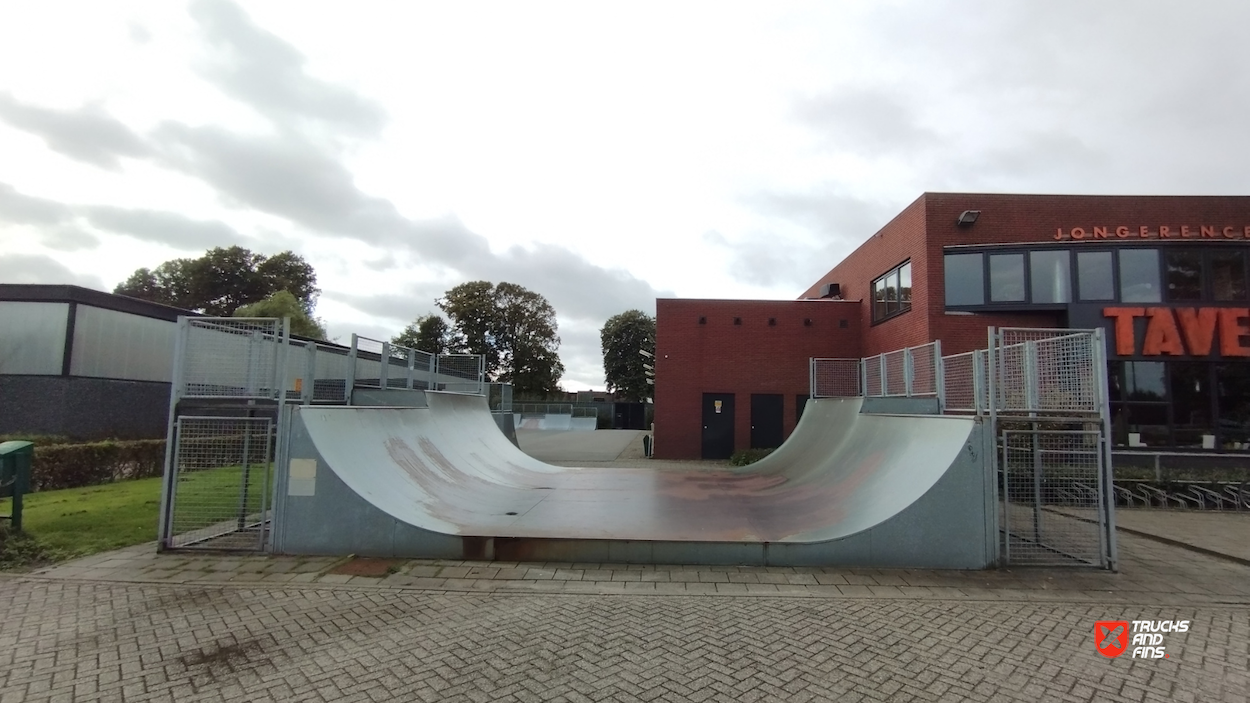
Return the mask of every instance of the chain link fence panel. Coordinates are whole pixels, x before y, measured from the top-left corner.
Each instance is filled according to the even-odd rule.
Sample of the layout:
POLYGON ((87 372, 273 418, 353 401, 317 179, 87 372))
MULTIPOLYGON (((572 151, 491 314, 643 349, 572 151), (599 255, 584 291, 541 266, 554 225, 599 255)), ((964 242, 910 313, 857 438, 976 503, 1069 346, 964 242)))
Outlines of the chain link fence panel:
POLYGON ((857 397, 861 395, 861 363, 859 359, 837 358, 812 358, 810 362, 810 396, 815 398, 828 397, 857 397))
POLYGON ((460 354, 442 354, 435 359, 435 382, 437 390, 479 394, 483 394, 485 384, 483 359, 482 355, 460 354))
POLYGON ((941 363, 940 347, 937 342, 909 348, 908 352, 911 358, 911 373, 910 396, 939 396, 939 383, 940 373, 938 368, 941 363))
POLYGON ((881 355, 884 377, 884 387, 882 395, 887 396, 908 396, 908 382, 907 378, 906 349, 900 349, 881 355))
POLYGON ((186 329, 181 362, 179 395, 185 398, 276 398, 281 386, 279 375, 282 354, 285 350, 282 343, 282 321, 273 319, 229 318, 185 318, 186 329))
POLYGON ((945 389, 945 412, 973 413, 978 412, 976 375, 976 352, 967 352, 943 357, 945 389))
POLYGON ((1097 339, 1093 333, 1086 331, 1004 328, 1000 332, 1001 345, 997 351, 997 409, 1002 412, 1081 413, 1100 413, 1102 409, 1098 385, 1105 376, 1105 370, 1097 369, 1099 356, 1095 347, 1097 339))

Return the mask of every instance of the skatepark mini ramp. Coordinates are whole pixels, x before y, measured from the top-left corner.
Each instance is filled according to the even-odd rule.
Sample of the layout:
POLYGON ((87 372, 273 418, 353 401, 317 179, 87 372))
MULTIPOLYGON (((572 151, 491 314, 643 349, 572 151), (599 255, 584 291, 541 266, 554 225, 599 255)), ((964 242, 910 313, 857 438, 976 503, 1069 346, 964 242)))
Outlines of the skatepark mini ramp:
POLYGON ((425 407, 300 407, 291 415, 284 469, 278 472, 272 549, 278 553, 595 562, 893 566, 947 568, 985 568, 994 562, 996 531, 986 437, 977 418, 862 413, 860 398, 810 400, 797 428, 783 446, 760 462, 736 470, 554 467, 525 455, 500 433, 482 396, 427 392, 425 407))

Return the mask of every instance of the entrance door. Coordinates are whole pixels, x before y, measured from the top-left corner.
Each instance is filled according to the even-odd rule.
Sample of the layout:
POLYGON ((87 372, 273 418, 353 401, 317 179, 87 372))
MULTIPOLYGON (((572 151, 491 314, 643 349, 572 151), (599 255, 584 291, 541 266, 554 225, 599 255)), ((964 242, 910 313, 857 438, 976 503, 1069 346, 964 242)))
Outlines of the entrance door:
POLYGON ((706 459, 727 459, 732 455, 734 447, 734 394, 703 393, 702 410, 702 445, 701 458, 706 459))
POLYGON ((751 394, 751 448, 774 448, 780 446, 783 441, 783 416, 784 396, 780 394, 751 394))

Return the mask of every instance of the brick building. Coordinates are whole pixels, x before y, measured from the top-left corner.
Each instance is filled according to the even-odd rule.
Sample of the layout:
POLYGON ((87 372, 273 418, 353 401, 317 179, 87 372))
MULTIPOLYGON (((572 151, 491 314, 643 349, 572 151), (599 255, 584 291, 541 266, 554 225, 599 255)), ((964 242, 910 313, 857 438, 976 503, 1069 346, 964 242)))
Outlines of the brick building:
POLYGON ((1152 448, 1238 452, 1250 447, 1250 196, 1083 196, 925 193, 793 301, 657 300, 655 454, 662 458, 720 458, 739 448, 775 446, 792 431, 808 391, 808 357, 863 357, 940 339, 944 355, 986 347, 988 326, 1105 328, 1107 333, 1111 400, 1116 444, 1152 448))

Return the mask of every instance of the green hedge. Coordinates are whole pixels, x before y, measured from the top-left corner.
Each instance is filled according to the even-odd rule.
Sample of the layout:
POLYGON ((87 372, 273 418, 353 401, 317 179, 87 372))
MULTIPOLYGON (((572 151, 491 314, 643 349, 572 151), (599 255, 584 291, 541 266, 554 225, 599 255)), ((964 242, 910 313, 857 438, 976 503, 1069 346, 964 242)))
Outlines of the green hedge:
POLYGON ((773 452, 773 448, 755 449, 739 450, 733 453, 729 460, 730 465, 735 466, 746 466, 762 459, 773 452))
POLYGON ((32 491, 72 488, 99 484, 122 480, 160 476, 163 472, 165 440, 133 440, 129 441, 109 440, 95 443, 39 445, 34 446, 31 483, 32 491))

